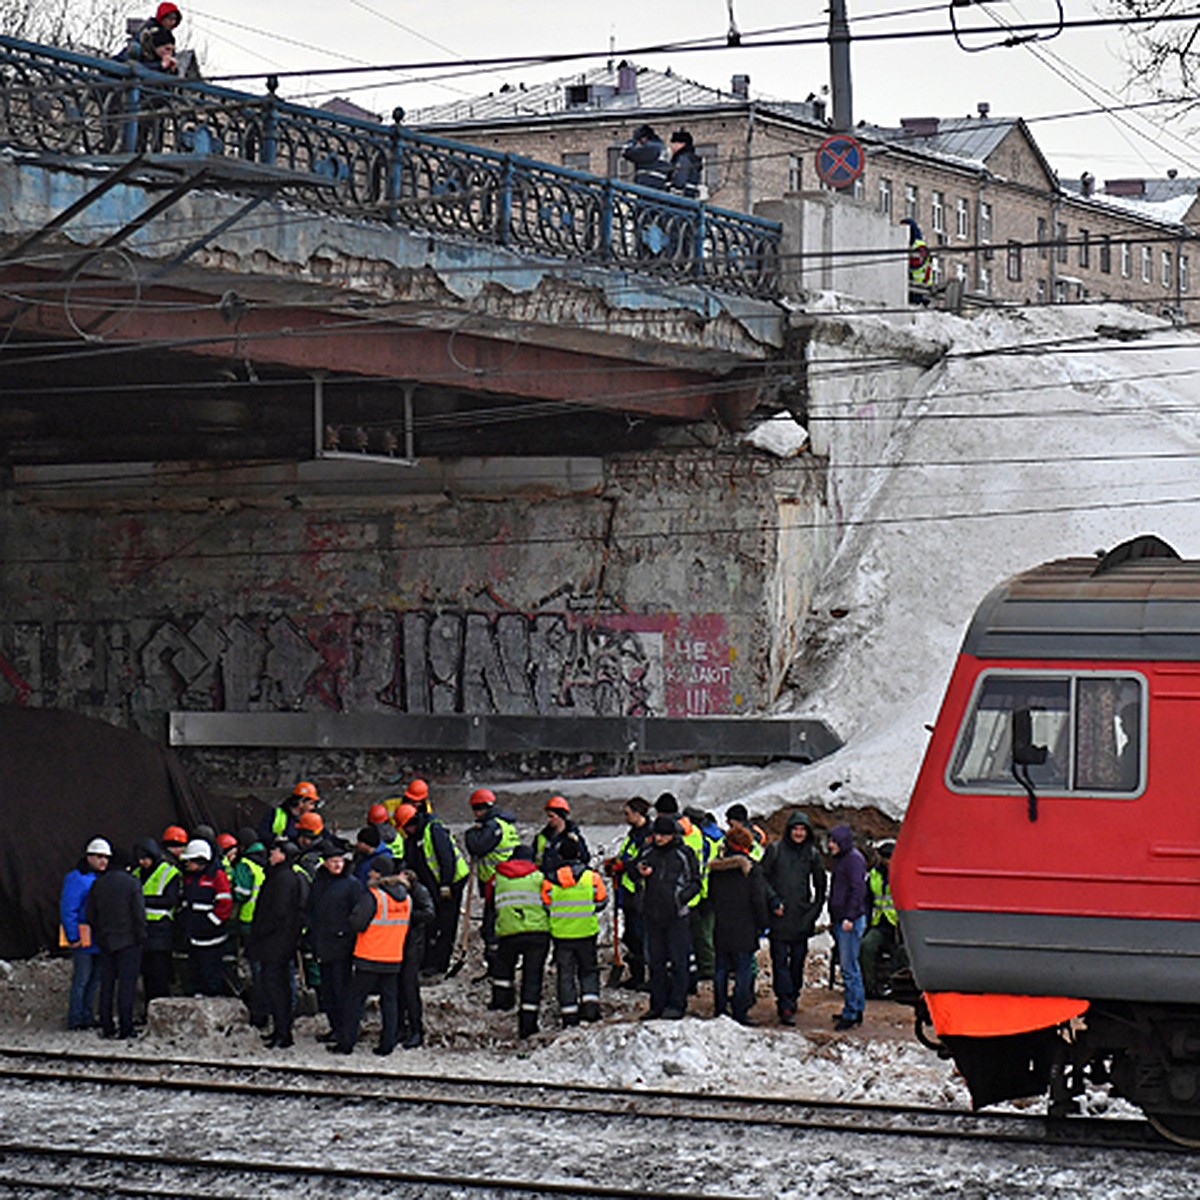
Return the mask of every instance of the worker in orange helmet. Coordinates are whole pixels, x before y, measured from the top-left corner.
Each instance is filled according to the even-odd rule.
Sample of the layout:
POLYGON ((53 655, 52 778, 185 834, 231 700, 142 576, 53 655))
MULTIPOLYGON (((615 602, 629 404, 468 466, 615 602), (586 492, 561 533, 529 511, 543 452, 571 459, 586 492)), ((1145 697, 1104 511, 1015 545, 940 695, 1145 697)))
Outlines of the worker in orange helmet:
POLYGON ((161 841, 164 853, 169 854, 178 862, 183 851, 190 839, 187 831, 179 825, 170 825, 164 830, 161 841))
POLYGON ((416 807, 420 811, 432 811, 429 799, 429 785, 424 779, 414 778, 408 785, 404 793, 404 799, 416 807))
POLYGON ((494 792, 487 788, 479 788, 472 793, 469 799, 475 822, 464 834, 466 849, 473 862, 480 892, 484 898, 482 932, 489 977, 494 977, 497 946, 495 901, 487 885, 494 877, 498 863, 507 860, 520 841, 516 827, 516 817, 498 808, 494 792))
MULTIPOLYGON (((431 978, 448 971, 457 933, 460 909, 469 874, 469 864, 451 832, 441 820, 412 799, 397 807, 393 819, 404 834, 403 861, 429 893, 433 901, 435 916, 426 941, 422 977, 431 978)), ((415 780, 422 788, 427 792, 423 781, 415 780)), ((415 789, 411 784, 406 795, 415 789)))
POLYGON ((390 798, 386 803, 377 802, 370 805, 366 815, 367 824, 375 828, 380 836, 380 843, 398 862, 402 859, 404 851, 404 842, 397 826, 393 825, 394 813, 398 803, 390 798))
POLYGON ((545 826, 536 836, 534 842, 535 858, 545 878, 554 878, 560 865, 559 847, 565 837, 572 836, 578 844, 579 860, 586 864, 590 859, 590 853, 579 827, 570 817, 570 805, 563 796, 551 796, 545 806, 547 821, 545 826))
POLYGON ((316 811, 321 801, 316 785, 309 781, 300 781, 294 787, 290 796, 266 814, 258 829, 260 840, 265 847, 273 845, 278 837, 295 842, 298 830, 298 820, 301 815, 316 811))

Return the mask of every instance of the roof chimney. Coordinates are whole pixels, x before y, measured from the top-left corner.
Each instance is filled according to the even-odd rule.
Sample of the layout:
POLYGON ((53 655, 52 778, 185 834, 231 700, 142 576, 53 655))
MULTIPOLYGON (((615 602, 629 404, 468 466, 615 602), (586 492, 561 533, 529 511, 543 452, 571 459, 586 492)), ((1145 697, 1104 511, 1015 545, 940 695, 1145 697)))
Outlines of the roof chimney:
POLYGON ((731 84, 733 96, 738 99, 745 100, 749 100, 749 94, 750 76, 747 74, 735 74, 732 78, 731 84))
POLYGON ((617 91, 618 95, 637 95, 637 69, 626 61, 622 61, 618 66, 617 71, 618 76, 617 91))
POLYGON ((982 119, 986 119, 989 115, 991 109, 990 102, 984 101, 980 101, 977 105, 978 116, 982 119))

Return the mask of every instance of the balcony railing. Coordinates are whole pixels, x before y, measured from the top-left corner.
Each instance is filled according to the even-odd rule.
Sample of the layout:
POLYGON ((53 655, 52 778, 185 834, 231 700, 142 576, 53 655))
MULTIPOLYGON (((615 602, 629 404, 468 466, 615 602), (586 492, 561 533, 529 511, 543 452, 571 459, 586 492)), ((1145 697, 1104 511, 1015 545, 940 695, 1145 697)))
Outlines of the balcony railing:
POLYGON ((129 158, 138 153, 232 159, 289 172, 275 177, 281 196, 319 210, 586 263, 629 270, 758 297, 779 293, 780 224, 664 193, 415 132, 397 122, 391 127, 289 103, 273 94, 253 95, 163 74, 138 64, 102 59, 0 37, 0 146, 67 157, 129 158))

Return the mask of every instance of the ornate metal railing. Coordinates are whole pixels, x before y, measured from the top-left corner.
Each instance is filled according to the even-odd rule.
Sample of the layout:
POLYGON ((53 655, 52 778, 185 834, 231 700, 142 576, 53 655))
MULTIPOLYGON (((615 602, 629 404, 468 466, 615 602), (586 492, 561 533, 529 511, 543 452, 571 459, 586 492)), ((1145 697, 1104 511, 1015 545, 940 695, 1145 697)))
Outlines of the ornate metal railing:
POLYGON ((67 156, 197 155, 234 159, 312 177, 312 183, 289 178, 279 186, 281 194, 322 210, 608 266, 614 266, 759 296, 773 296, 779 291, 779 224, 658 192, 415 132, 397 122, 390 127, 280 101, 270 80, 265 95, 252 95, 163 74, 138 64, 102 59, 0 37, 0 145, 67 156))

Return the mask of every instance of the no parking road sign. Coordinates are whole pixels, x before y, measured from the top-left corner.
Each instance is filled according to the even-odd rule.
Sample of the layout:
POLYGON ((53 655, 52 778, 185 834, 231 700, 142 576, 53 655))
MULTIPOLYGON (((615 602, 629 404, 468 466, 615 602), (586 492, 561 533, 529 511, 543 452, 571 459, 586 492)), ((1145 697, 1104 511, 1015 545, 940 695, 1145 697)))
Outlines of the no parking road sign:
POLYGON ((862 173, 864 162, 864 153, 861 145, 854 137, 844 134, 834 134, 823 141, 816 153, 816 170, 821 181, 831 188, 842 189, 852 186, 862 173))

